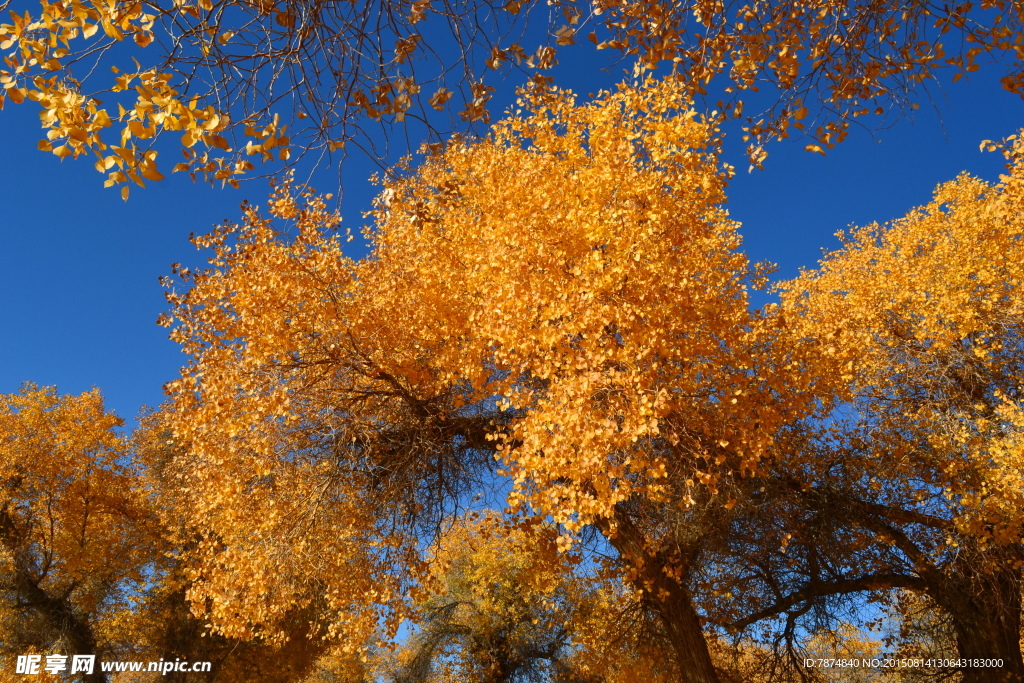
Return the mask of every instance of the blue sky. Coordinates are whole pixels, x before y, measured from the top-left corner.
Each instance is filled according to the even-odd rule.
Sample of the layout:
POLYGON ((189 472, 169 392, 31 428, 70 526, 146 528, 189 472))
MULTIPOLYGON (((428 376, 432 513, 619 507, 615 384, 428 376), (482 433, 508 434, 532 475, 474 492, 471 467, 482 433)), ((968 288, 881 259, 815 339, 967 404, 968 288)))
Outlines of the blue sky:
MULTIPOLYGON (((2 248, 0 254, 0 392, 14 392, 25 381, 57 386, 64 393, 76 393, 97 386, 103 389, 109 407, 131 421, 142 404, 157 405, 163 400, 161 385, 175 377, 184 357, 154 320, 166 307, 157 277, 168 274, 172 261, 199 267, 204 262, 188 241, 189 232, 201 233, 225 219, 237 219, 243 198, 261 204, 268 188, 264 180, 245 182, 240 190, 213 188, 177 176, 133 190, 126 204, 115 190, 105 189, 90 160, 60 160, 35 148, 41 136, 35 104, 27 103, 0 111, 0 143, 5 153, 0 178, 2 248)), ((781 277, 794 277, 799 267, 816 265, 822 250, 838 247, 833 233, 849 225, 894 218, 927 201, 937 183, 952 179, 963 170, 994 181, 1004 165, 1000 155, 979 152, 979 140, 1004 138, 1024 124, 1024 101, 998 88, 999 65, 972 75, 971 80, 932 89, 942 121, 926 100, 913 119, 880 131, 853 130, 849 139, 824 157, 803 151, 803 141, 790 140, 770 146, 765 170, 747 174, 739 136, 727 137, 727 159, 740 170, 730 186, 730 212, 743 223, 745 249, 752 259, 778 262, 781 277)), ((365 180, 376 168, 353 154, 346 162, 343 213, 347 225, 357 231, 374 192, 365 180)), ((621 80, 621 70, 594 71, 589 45, 565 53, 558 80, 585 93, 621 80)), ((312 176, 317 190, 337 192, 337 169, 321 168, 312 176)))

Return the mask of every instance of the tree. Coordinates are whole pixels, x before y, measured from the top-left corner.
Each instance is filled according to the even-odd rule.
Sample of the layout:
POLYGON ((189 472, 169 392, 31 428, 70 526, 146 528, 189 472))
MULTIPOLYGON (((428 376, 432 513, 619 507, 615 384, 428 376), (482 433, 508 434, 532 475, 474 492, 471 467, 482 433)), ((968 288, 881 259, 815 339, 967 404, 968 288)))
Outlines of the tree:
MULTIPOLYGON (((133 484, 134 472, 123 462, 127 444, 115 431, 122 421, 105 410, 98 390, 75 396, 59 396, 55 389, 26 384, 19 393, 0 395, 0 649, 8 658, 33 652, 120 657, 134 652, 131 628, 135 597, 147 584, 147 574, 160 550, 159 526, 142 493, 133 484)), ((96 666, 86 681, 106 681, 106 675, 96 666)))
POLYGON ((400 596, 423 580, 429 564, 416 549, 474 491, 493 487, 492 453, 511 482, 510 504, 561 525, 566 548, 584 528, 597 529, 618 553, 624 575, 662 626, 684 681, 718 680, 702 621, 738 628, 778 615, 798 618, 826 598, 900 588, 925 592, 952 617, 963 657, 1003 656, 1006 669, 966 672, 969 677, 1014 676, 1019 656, 1019 591, 1015 403, 1018 262, 1015 242, 1020 165, 997 187, 965 178, 942 189, 935 204, 886 229, 861 231, 821 269, 785 286, 782 306, 750 312, 744 290, 758 275, 737 250, 736 228, 719 208, 728 171, 715 164, 716 122, 688 112, 686 86, 672 79, 622 89, 581 107, 560 92, 535 93, 521 103, 526 112, 495 125, 491 137, 431 150, 417 168, 388 176, 374 214, 373 257, 357 264, 344 259, 322 199, 282 184, 270 199, 271 216, 294 223, 289 238, 251 207, 242 226, 226 226, 196 242, 214 248, 211 271, 182 274, 191 289, 171 296, 179 339, 195 360, 171 389, 176 401, 172 424, 187 453, 174 465, 191 485, 190 516, 209 543, 196 553, 198 589, 213 623, 240 636, 275 633, 275 619, 314 593, 333 595, 319 629, 334 635, 353 609, 368 626, 383 616, 392 629, 412 607, 400 596), (747 533, 746 559, 766 558, 768 569, 747 582, 761 591, 732 606, 695 594, 711 554, 766 499, 780 511, 778 534, 747 533), (327 566, 294 561, 303 547, 322 547, 321 524, 330 538, 357 537, 370 553, 345 545, 346 559, 388 588, 359 585, 327 566), (288 577, 269 603, 245 590, 270 572, 288 577), (780 558, 788 543, 802 552, 780 558), (993 615, 990 603, 1010 605, 993 615))
POLYGON ((510 503, 561 524, 565 548, 585 526, 597 527, 625 560, 628 574, 665 630, 683 680, 710 681, 717 678, 685 578, 699 555, 699 539, 718 528, 717 518, 736 504, 726 496, 732 481, 756 470, 781 426, 811 411, 813 378, 800 371, 801 345, 777 346, 774 325, 749 310, 745 289, 760 274, 738 251, 736 227, 720 207, 728 171, 715 162, 716 122, 689 110, 685 87, 672 80, 628 87, 580 107, 564 92, 524 100, 525 113, 497 124, 485 141, 458 140, 428 155, 417 170, 387 178, 377 206, 373 257, 357 264, 343 258, 322 199, 282 183, 269 200, 270 215, 289 224, 290 237, 251 207, 242 226, 224 226, 196 243, 214 248, 210 271, 179 273, 190 288, 170 295, 177 324, 172 334, 195 360, 172 386, 174 434, 186 454, 173 464, 191 496, 187 517, 206 540, 193 554, 201 567, 191 595, 226 634, 273 633, 276 616, 318 594, 337 615, 319 626, 332 636, 383 617, 393 629, 408 607, 399 596, 424 575, 417 544, 474 491, 492 487, 494 454, 512 485, 510 503), (693 509, 700 498, 710 525, 684 547, 659 509, 693 509))
POLYGON ((434 549, 430 579, 421 602, 422 626, 402 650, 393 680, 408 683, 460 678, 491 682, 534 681, 569 673, 564 666, 570 648, 571 626, 575 611, 583 608, 587 589, 573 574, 573 557, 558 553, 555 541, 558 532, 528 524, 516 526, 489 512, 482 515, 468 515, 453 521, 434 549))
POLYGON ((843 139, 852 120, 867 114, 883 115, 906 104, 920 85, 945 66, 955 70, 955 78, 978 69, 985 60, 1008 60, 1003 86, 1015 94, 1022 91, 1021 5, 1010 0, 962 1, 951 4, 780 0, 764 3, 685 2, 606 0, 594 3, 565 0, 549 7, 547 16, 528 22, 540 3, 493 1, 432 4, 427 0, 362 4, 221 0, 112 4, 93 0, 43 1, 37 13, 21 8, 0 29, 0 49, 8 50, 0 76, 5 102, 37 101, 48 136, 39 145, 61 157, 94 155, 108 186, 162 178, 153 141, 162 134, 179 135, 185 158, 174 170, 232 183, 253 167, 253 160, 284 161, 304 153, 325 154, 349 144, 373 144, 364 127, 370 122, 417 120, 428 126, 414 136, 448 129, 431 110, 457 110, 462 120, 486 122, 494 86, 485 83, 489 71, 514 68, 532 75, 533 84, 545 88, 558 51, 584 35, 598 47, 634 60, 637 72, 668 64, 693 96, 724 82, 717 108, 745 121, 753 164, 764 160, 764 141, 804 128, 810 113, 810 149, 820 151, 843 139), (746 95, 765 88, 774 94, 766 111, 743 117, 746 95))
POLYGON ((637 592, 622 585, 606 562, 580 553, 558 553, 556 529, 535 520, 503 519, 493 511, 467 514, 452 523, 434 549, 430 583, 420 601, 421 627, 400 650, 390 680, 403 683, 449 680, 497 681, 554 681, 558 683, 626 683, 640 678, 655 682, 675 680, 673 657, 663 638, 641 612, 637 592))
POLYGON ((860 590, 907 589, 925 595, 948 619, 961 659, 1001 658, 1002 668, 964 668, 963 681, 1012 681, 1024 676, 1020 645, 1022 541, 1021 391, 1022 269, 1020 214, 1023 170, 1019 140, 1008 152, 1011 170, 995 185, 965 175, 938 188, 933 202, 884 227, 873 225, 848 235, 845 247, 783 287, 783 303, 778 312, 795 338, 814 340, 820 352, 817 372, 828 372, 848 381, 841 409, 819 417, 782 465, 781 486, 791 489, 791 501, 817 522, 801 526, 822 533, 803 536, 808 562, 799 569, 809 578, 800 589, 781 596, 761 616, 796 613, 854 576, 827 577, 828 555, 849 557, 871 583, 861 582, 860 590))
POLYGON ((174 497, 159 481, 157 452, 166 449, 153 415, 128 438, 116 432, 123 420, 105 410, 99 390, 61 397, 55 389, 26 384, 19 393, 0 396, 0 651, 10 664, 19 655, 62 655, 67 657, 64 673, 51 678, 63 680, 71 673, 71 655, 95 655, 92 673, 76 673, 75 679, 89 682, 110 680, 100 663, 112 660, 210 661, 213 673, 172 672, 154 675, 158 678, 179 683, 194 682, 296 681, 309 669, 324 647, 305 636, 310 621, 304 613, 283 624, 291 639, 286 644, 234 640, 212 632, 190 612, 186 572, 170 532, 174 497))
MULTIPOLYGON (((145 411, 131 435, 127 454, 136 468, 134 486, 147 491, 152 514, 158 519, 163 550, 152 563, 149 582, 137 597, 132 614, 131 636, 138 649, 137 659, 172 661, 210 662, 211 672, 162 672, 155 677, 174 683, 246 683, 256 679, 270 683, 289 683, 304 679, 329 652, 328 642, 310 637, 310 624, 316 620, 315 608, 293 609, 281 619, 282 638, 274 639, 230 637, 213 631, 194 611, 189 596, 193 568, 186 560, 188 551, 202 541, 186 529, 181 518, 184 509, 179 481, 175 479, 169 465, 179 450, 167 429, 163 410, 145 411)), ((342 653, 334 658, 335 670, 356 668, 353 658, 342 653)))
MULTIPOLYGON (((956 636, 949 616, 940 609, 924 594, 901 592, 891 612, 894 618, 887 637, 896 647, 894 656, 928 659, 949 658, 949 654, 957 652, 956 636)), ((900 680, 910 682, 934 680, 961 680, 960 672, 953 670, 926 670, 922 668, 903 671, 900 680)))

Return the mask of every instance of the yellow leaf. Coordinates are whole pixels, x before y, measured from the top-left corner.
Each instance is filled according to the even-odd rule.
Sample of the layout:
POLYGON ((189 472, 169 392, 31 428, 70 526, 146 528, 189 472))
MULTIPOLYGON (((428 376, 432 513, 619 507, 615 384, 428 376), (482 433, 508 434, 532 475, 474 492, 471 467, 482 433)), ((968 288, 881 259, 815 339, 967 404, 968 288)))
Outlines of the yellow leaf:
POLYGON ((152 181, 159 181, 164 179, 164 177, 157 169, 154 165, 149 164, 145 164, 140 167, 140 171, 143 177, 152 181))

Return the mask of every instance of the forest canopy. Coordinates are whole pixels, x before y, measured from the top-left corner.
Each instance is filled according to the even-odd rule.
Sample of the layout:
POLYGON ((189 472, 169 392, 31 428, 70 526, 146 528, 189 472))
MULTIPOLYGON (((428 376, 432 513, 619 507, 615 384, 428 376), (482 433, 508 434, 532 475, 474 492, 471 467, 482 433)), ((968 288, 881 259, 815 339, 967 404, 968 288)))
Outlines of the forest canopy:
MULTIPOLYGON (((105 408, 99 390, 67 395, 30 383, 0 400, 0 681, 15 681, 14 658, 92 654, 103 660, 206 661, 213 673, 173 671, 172 680, 433 683, 953 681, 1007 683, 1024 680, 1020 627, 1024 586, 1024 418, 1022 392, 1024 145, 1019 135, 981 145, 1007 157, 1006 173, 994 182, 962 173, 896 220, 851 228, 817 266, 786 280, 748 256, 727 202, 734 171, 722 149, 737 120, 753 167, 765 160, 767 141, 803 132, 807 150, 825 153, 862 116, 899 116, 943 68, 957 78, 1002 60, 1004 90, 1021 95, 1024 40, 1020 2, 950 4, 773 0, 761 3, 635 1, 323 3, 220 0, 131 2, 45 1, 38 7, 15 7, 0 28, 0 105, 38 103, 46 137, 38 146, 60 157, 92 156, 108 187, 163 180, 167 149, 184 154, 173 170, 232 185, 262 164, 265 173, 358 145, 384 165, 397 131, 425 144, 380 175, 364 235, 370 253, 355 259, 330 196, 279 173, 265 202, 243 204, 241 218, 191 238, 206 266, 175 265, 163 279, 169 309, 159 320, 188 359, 160 407, 143 412, 134 430, 105 408), (625 83, 583 98, 554 79, 558 56, 594 46, 633 70, 625 83), (498 76, 517 71, 515 104, 497 115, 498 76)), ((77 681, 156 680, 97 669, 77 681)))
MULTIPOLYGON (((721 207, 730 169, 717 160, 718 123, 692 111, 684 85, 650 79, 580 105, 566 92, 535 93, 482 140, 457 139, 381 182, 367 260, 348 261, 323 198, 286 180, 277 184, 265 214, 249 206, 244 221, 195 240, 213 252, 209 271, 180 271, 167 324, 194 360, 174 384, 166 418, 178 455, 169 462, 192 537, 204 539, 188 550, 192 596, 214 628, 235 638, 282 638, 297 610, 345 651, 359 651, 376 623, 386 635, 434 599, 437 554, 423 553, 423 538, 444 539, 454 514, 472 510, 474 496, 509 481, 508 514, 524 529, 553 535, 555 570, 564 555, 579 557, 608 578, 613 599, 638 640, 663 643, 659 665, 679 681, 728 680, 719 644, 738 634, 759 643, 745 664, 770 677, 816 676, 798 665, 809 634, 841 633, 850 618, 835 601, 855 593, 875 596, 908 629, 922 604, 959 658, 999 658, 1001 668, 962 671, 963 681, 1011 681, 1020 676, 1019 411, 1021 164, 1011 149, 1009 173, 996 185, 965 176, 940 187, 933 202, 890 224, 860 229, 818 269, 780 286, 782 303, 753 311, 746 293, 768 277, 742 255, 737 228, 721 207)), ((416 643, 440 653, 445 639, 489 629, 486 621, 452 633, 454 610, 416 643)), ((561 633, 545 634, 553 662, 561 633)))

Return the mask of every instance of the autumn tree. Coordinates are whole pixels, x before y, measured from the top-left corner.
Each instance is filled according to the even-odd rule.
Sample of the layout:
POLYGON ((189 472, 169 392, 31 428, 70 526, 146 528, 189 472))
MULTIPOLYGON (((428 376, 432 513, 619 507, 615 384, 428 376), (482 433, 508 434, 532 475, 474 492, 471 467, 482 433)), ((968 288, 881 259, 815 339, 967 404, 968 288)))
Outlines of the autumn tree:
MULTIPOLYGON (((892 617, 885 637, 892 643, 894 656, 930 659, 948 658, 957 652, 956 634, 949 615, 935 605, 926 594, 902 591, 896 597, 890 610, 892 617)), ((942 670, 904 670, 899 680, 914 683, 919 681, 938 680, 960 681, 961 677, 958 671, 948 669, 942 670)))
MULTIPOLYGON (((126 443, 116 430, 123 422, 105 409, 99 391, 61 397, 55 389, 26 384, 19 393, 0 395, 0 649, 12 662, 15 655, 42 653, 94 655, 116 658, 132 654, 134 646, 131 629, 136 594, 146 585, 147 575, 160 547, 157 521, 133 481, 135 474, 125 463, 126 443)), ((84 680, 103 681, 107 679, 97 666, 84 680)))
POLYGON ((951 4, 774 0, 769 2, 569 0, 547 5, 519 1, 326 3, 322 2, 209 0, 115 4, 93 0, 43 1, 35 9, 15 1, 10 22, 0 26, 0 49, 5 50, 0 103, 34 101, 40 106, 46 137, 39 146, 61 157, 89 155, 112 186, 160 179, 170 165, 157 162, 156 138, 167 134, 179 142, 185 158, 172 169, 232 184, 258 162, 283 161, 308 153, 319 156, 349 145, 371 146, 373 122, 419 121, 415 137, 452 128, 434 109, 473 123, 488 121, 487 106, 500 73, 517 70, 543 88, 559 51, 580 40, 632 61, 637 73, 664 65, 693 96, 715 89, 716 108, 744 121, 752 162, 764 160, 764 140, 804 129, 819 152, 844 139, 851 122, 862 115, 886 115, 911 102, 920 85, 947 67, 958 77, 994 60, 1007 62, 1002 86, 1015 94, 1022 91, 1022 13, 1013 0, 959 1, 951 4), (765 111, 741 113, 750 94, 763 89, 772 93, 765 111))
POLYGON ((186 597, 188 584, 172 532, 174 496, 161 486, 158 451, 167 451, 151 418, 129 437, 118 433, 123 421, 105 409, 98 389, 79 395, 59 395, 55 389, 26 384, 19 393, 0 396, 0 652, 12 670, 16 655, 68 655, 65 677, 71 672, 70 655, 96 655, 92 674, 76 673, 75 680, 107 681, 99 663, 112 660, 209 661, 213 672, 154 674, 157 679, 180 682, 296 681, 310 668, 323 649, 305 636, 310 620, 303 615, 284 625, 292 639, 284 644, 242 641, 211 633, 204 622, 196 618, 186 597))
POLYGON ((583 604, 586 588, 574 580, 571 556, 559 555, 555 542, 557 531, 528 524, 518 527, 492 513, 465 516, 452 522, 434 548, 431 572, 420 602, 421 626, 404 647, 392 680, 410 683, 443 680, 450 676, 490 682, 504 682, 538 680, 565 669, 563 662, 569 650, 571 610, 583 604))
POLYGON ((173 333, 194 360, 172 386, 174 435, 186 453, 172 465, 190 497, 188 516, 205 540, 192 552, 198 567, 191 596, 223 633, 273 636, 280 615, 320 595, 333 616, 318 626, 328 636, 351 636, 383 618, 394 629, 407 606, 401 598, 425 569, 416 545, 472 491, 492 486, 495 455, 512 486, 509 504, 561 525, 566 548, 584 527, 598 528, 624 560, 627 574, 665 630, 683 680, 715 681, 698 613, 685 583, 703 538, 713 534, 732 505, 730 483, 757 470, 781 426, 812 410, 814 378, 800 371, 801 344, 776 345, 774 324, 749 310, 745 287, 759 275, 740 252, 736 227, 721 207, 728 170, 716 162, 717 123, 690 110, 684 86, 672 80, 623 88, 583 106, 561 91, 532 98, 481 141, 458 140, 427 156, 416 169, 388 177, 376 208, 373 257, 355 264, 345 258, 322 199, 282 183, 269 200, 270 219, 249 206, 242 226, 227 225, 196 242, 214 249, 210 271, 180 273, 189 288, 171 294, 173 333), (683 542, 659 509, 692 509, 700 498, 708 525, 683 542))
POLYGON ((933 202, 886 226, 873 225, 848 234, 844 248, 830 255, 818 268, 783 286, 783 303, 777 311, 794 337, 813 341, 820 354, 814 364, 847 381, 842 408, 809 425, 786 461, 780 460, 779 486, 790 489, 790 503, 816 522, 793 527, 819 531, 818 538, 805 534, 801 570, 805 579, 800 590, 779 592, 761 616, 798 613, 816 599, 863 575, 858 590, 905 589, 923 595, 939 609, 953 631, 959 658, 1000 658, 1002 667, 963 669, 964 681, 1012 681, 1024 676, 1020 644, 1022 568, 1020 406, 1022 297, 1021 211, 1023 173, 1019 142, 1009 150, 1010 171, 995 185, 965 175, 938 188, 933 202), (846 569, 828 576, 834 557, 843 555, 846 569))
MULTIPOLYGON (((163 410, 145 410, 130 436, 127 453, 136 469, 134 487, 147 493, 151 514, 158 520, 162 552, 152 561, 147 585, 137 595, 132 614, 131 635, 138 651, 137 659, 173 661, 210 662, 211 672, 161 672, 153 678, 172 683, 245 683, 256 680, 272 683, 289 683, 303 679, 329 651, 328 643, 309 637, 316 607, 291 612, 280 624, 284 637, 277 640, 237 638, 214 632, 206 621, 196 614, 189 597, 191 568, 185 559, 189 550, 202 540, 183 529, 181 485, 167 467, 179 451, 166 426, 163 410)), ((352 657, 337 656, 336 669, 355 664, 352 657)))
POLYGON ((640 678, 654 682, 675 680, 672 652, 662 635, 642 610, 638 592, 622 584, 608 562, 581 552, 559 553, 557 545, 558 530, 535 519, 504 519, 494 511, 470 512, 451 523, 433 549, 430 575, 418 604, 419 628, 399 650, 388 679, 400 683, 457 680, 505 682, 552 681, 559 683, 625 683, 640 678))

